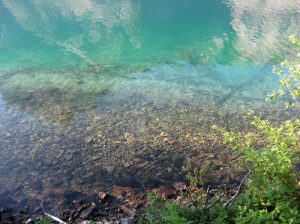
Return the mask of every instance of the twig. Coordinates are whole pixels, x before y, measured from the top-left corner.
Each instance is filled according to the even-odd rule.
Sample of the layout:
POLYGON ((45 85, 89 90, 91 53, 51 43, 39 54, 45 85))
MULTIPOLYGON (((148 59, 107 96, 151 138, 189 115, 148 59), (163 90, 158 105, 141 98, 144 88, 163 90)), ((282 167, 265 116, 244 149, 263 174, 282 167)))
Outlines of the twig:
POLYGON ((55 221, 60 223, 61 224, 67 224, 67 223, 56 217, 48 213, 44 213, 45 215, 55 221))
POLYGON ((233 201, 234 201, 237 196, 238 195, 241 188, 243 184, 250 175, 252 172, 252 170, 249 170, 249 171, 242 180, 236 192, 223 206, 223 208, 225 208, 233 201))
POLYGON ((46 216, 57 222, 61 224, 68 224, 57 217, 54 216, 46 212, 44 206, 44 200, 42 200, 41 203, 40 208, 41 206, 42 211, 44 214, 46 216))
POLYGON ((208 194, 210 189, 210 184, 207 188, 206 193, 207 194, 208 194))
POLYGON ((224 188, 225 198, 227 198, 227 188, 226 184, 224 184, 224 188))

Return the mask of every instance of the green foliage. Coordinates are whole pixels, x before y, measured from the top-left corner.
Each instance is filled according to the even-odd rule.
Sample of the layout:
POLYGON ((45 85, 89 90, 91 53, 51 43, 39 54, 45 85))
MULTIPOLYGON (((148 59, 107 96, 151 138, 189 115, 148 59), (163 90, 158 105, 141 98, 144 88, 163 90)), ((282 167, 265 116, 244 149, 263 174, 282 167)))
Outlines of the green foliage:
POLYGON ((197 161, 193 160, 188 160, 186 166, 184 166, 183 170, 186 174, 186 178, 191 185, 195 187, 199 187, 201 186, 205 183, 206 179, 207 167, 198 164, 197 161))
POLYGON ((295 60, 291 61, 283 61, 279 67, 274 67, 273 72, 279 76, 280 80, 280 86, 279 90, 275 91, 267 97, 269 98, 267 99, 274 100, 281 96, 286 95, 290 96, 291 100, 286 103, 287 106, 295 105, 299 105, 300 104, 299 99, 300 101, 300 64, 299 60, 300 56, 300 39, 296 38, 295 36, 291 36, 290 38, 290 42, 295 46, 298 52, 297 53, 297 57, 295 60))
POLYGON ((236 149, 244 156, 243 165, 248 169, 252 169, 253 173, 247 185, 246 191, 233 206, 236 211, 236 217, 235 219, 237 223, 296 223, 296 220, 300 220, 300 203, 295 199, 299 198, 295 175, 293 171, 293 164, 299 161, 299 154, 297 150, 299 146, 300 126, 300 121, 297 120, 293 122, 287 121, 276 128, 271 125, 269 121, 263 120, 252 113, 253 119, 251 123, 255 128, 253 132, 239 135, 234 133, 230 133, 222 130, 225 137, 225 142, 230 143, 232 147, 236 149))
POLYGON ((152 195, 150 200, 151 204, 147 210, 147 223, 152 224, 188 224, 211 223, 227 223, 229 217, 228 212, 223 209, 221 203, 216 203, 212 205, 214 206, 209 206, 209 200, 201 200, 201 202, 196 204, 190 205, 178 202, 179 201, 164 200, 159 197, 152 195))
MULTIPOLYGON (((299 153, 300 145, 300 120, 295 120, 282 122, 278 127, 274 127, 269 121, 262 119, 253 112, 251 112, 247 115, 251 118, 251 124, 253 128, 248 133, 234 133, 218 128, 222 133, 224 137, 224 142, 242 155, 242 165, 246 170, 250 170, 251 174, 242 193, 230 203, 224 203, 229 199, 220 197, 216 194, 214 197, 210 197, 202 188, 205 181, 205 168, 198 165, 196 161, 190 161, 184 169, 187 175, 187 179, 190 185, 187 192, 182 195, 185 200, 181 201, 169 200, 164 200, 154 195, 149 198, 150 204, 147 210, 147 218, 146 223, 153 224, 169 224, 173 223, 183 224, 214 223, 218 224, 229 223, 291 223, 300 223, 300 196, 293 165, 300 162, 300 157, 299 153)), ((295 61, 292 62, 284 61, 280 68, 273 69, 280 77, 280 89, 269 96, 269 99, 274 100, 283 95, 289 95, 292 100, 286 105, 299 105, 300 91, 300 64, 295 61)), ((294 37, 290 38, 291 43, 297 46, 300 52, 300 40, 294 37)))
POLYGON ((48 217, 44 217, 40 219, 36 221, 35 220, 35 224, 52 224, 52 220, 48 217))
POLYGON ((167 224, 176 223, 180 224, 219 223, 297 223, 300 218, 300 205, 298 200, 299 196, 295 175, 293 171, 293 164, 300 161, 298 152, 300 131, 300 120, 283 122, 279 127, 275 127, 268 121, 262 119, 252 112, 248 114, 251 117, 253 129, 247 133, 231 133, 221 128, 225 143, 230 145, 243 156, 242 165, 247 169, 252 169, 252 174, 247 183, 245 189, 233 203, 226 207, 224 201, 218 199, 218 193, 212 198, 201 187, 205 179, 204 168, 197 165, 196 161, 191 161, 185 168, 190 185, 187 191, 182 195, 188 203, 183 203, 179 201, 169 200, 164 200, 154 195, 149 196, 150 205, 147 210, 147 223, 152 224, 167 224))

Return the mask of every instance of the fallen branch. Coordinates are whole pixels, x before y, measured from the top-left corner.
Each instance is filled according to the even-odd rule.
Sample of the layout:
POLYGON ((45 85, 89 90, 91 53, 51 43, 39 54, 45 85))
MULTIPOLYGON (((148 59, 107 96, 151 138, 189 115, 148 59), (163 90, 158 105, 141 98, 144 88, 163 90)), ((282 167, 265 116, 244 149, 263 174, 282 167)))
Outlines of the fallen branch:
POLYGON ((242 180, 239 186, 238 187, 237 191, 236 192, 223 206, 223 208, 225 208, 233 201, 234 201, 237 196, 238 195, 243 184, 250 175, 252 172, 252 170, 249 170, 249 171, 242 180))
POLYGON ((267 63, 258 71, 256 71, 249 76, 248 79, 241 83, 237 84, 234 86, 233 86, 231 91, 220 99, 219 101, 218 99, 218 105, 222 105, 224 104, 234 95, 241 92, 244 88, 248 88, 251 85, 258 79, 262 77, 262 74, 264 70, 270 66, 269 63, 267 63))
POLYGON ((46 216, 57 222, 61 224, 67 224, 67 223, 56 217, 48 213, 44 213, 46 216))
POLYGON ((42 200, 41 203, 40 207, 41 207, 43 214, 48 217, 54 221, 55 221, 61 224, 68 224, 57 217, 54 216, 46 212, 44 206, 44 200, 42 200))

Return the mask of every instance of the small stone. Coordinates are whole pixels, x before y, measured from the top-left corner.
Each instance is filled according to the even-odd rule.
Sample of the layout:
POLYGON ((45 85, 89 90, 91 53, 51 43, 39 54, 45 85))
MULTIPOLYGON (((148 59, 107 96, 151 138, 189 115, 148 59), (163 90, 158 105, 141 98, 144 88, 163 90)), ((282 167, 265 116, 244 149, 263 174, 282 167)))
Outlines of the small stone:
POLYGON ((182 182, 177 182, 173 184, 174 188, 178 191, 183 191, 187 190, 187 187, 186 183, 182 182))
POLYGON ((172 172, 174 170, 170 167, 168 167, 167 170, 168 172, 172 172))
POLYGON ((126 187, 114 186, 112 190, 112 192, 113 196, 119 199, 125 197, 123 196, 131 195, 135 194, 135 190, 134 189, 130 187, 126 187))
POLYGON ((125 218, 121 220, 121 224, 134 224, 134 218, 132 217, 128 217, 126 218, 125 218))
POLYGON ((89 172, 83 177, 88 178, 95 176, 96 175, 92 172, 89 172))
POLYGON ((175 195, 176 193, 176 189, 172 186, 165 186, 167 187, 162 187, 153 189, 152 192, 159 195, 164 199, 169 199, 175 195))
POLYGON ((107 167, 106 169, 108 173, 112 173, 114 171, 114 167, 112 166, 107 167))
POLYGON ((166 134, 168 133, 162 132, 160 133, 160 137, 168 137, 170 135, 166 134))
POLYGON ((52 182, 53 186, 55 187, 61 185, 63 182, 63 180, 59 179, 54 179, 52 182))
POLYGON ((65 155, 66 160, 68 161, 68 160, 72 159, 73 155, 72 154, 69 154, 65 155))
POLYGON ((75 178, 76 182, 76 183, 80 184, 84 184, 82 183, 84 182, 82 178, 78 177, 75 178))
POLYGON ((127 207, 123 205, 122 205, 118 208, 120 208, 120 210, 126 214, 127 214, 133 217, 136 215, 136 210, 134 209, 130 209, 127 207))
POLYGON ((14 223, 15 220, 13 216, 10 212, 5 212, 3 213, 2 213, 0 217, 1 217, 1 223, 14 223))
POLYGON ((126 168, 130 167, 130 163, 129 162, 125 162, 124 164, 124 168, 126 168))
POLYGON ((101 190, 98 194, 99 198, 103 201, 107 200, 109 196, 108 194, 102 191, 101 190))
POLYGON ((31 182, 30 183, 29 185, 30 187, 31 188, 35 190, 40 190, 42 186, 42 182, 39 180, 35 180, 31 182))
POLYGON ((22 209, 18 212, 21 214, 25 214, 24 215, 28 214, 28 208, 26 207, 22 209))
POLYGON ((209 153, 207 156, 207 158, 211 159, 215 157, 216 156, 212 153, 209 153))
POLYGON ((75 179, 74 178, 71 182, 71 187, 73 191, 77 192, 81 192, 81 188, 80 187, 77 183, 75 179))

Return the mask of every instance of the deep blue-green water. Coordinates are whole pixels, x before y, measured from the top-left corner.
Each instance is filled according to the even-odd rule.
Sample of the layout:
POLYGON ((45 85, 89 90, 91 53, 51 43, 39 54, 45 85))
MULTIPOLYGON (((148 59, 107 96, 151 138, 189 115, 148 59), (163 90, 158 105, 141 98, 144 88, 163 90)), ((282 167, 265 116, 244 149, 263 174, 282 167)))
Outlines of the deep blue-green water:
POLYGON ((211 127, 215 124, 228 128, 243 128, 242 116, 251 108, 271 116, 275 119, 290 115, 278 109, 278 104, 266 104, 264 97, 279 85, 276 76, 272 74, 272 67, 284 59, 292 57, 293 49, 288 42, 289 35, 300 35, 300 0, 281 1, 277 0, 154 0, 0 0, 0 183, 0 207, 13 204, 21 207, 27 204, 38 204, 42 198, 53 198, 54 202, 75 196, 92 195, 101 187, 105 188, 114 185, 141 187, 154 187, 182 179, 180 171, 186 157, 199 156, 211 170, 213 180, 220 183, 236 165, 211 127))

